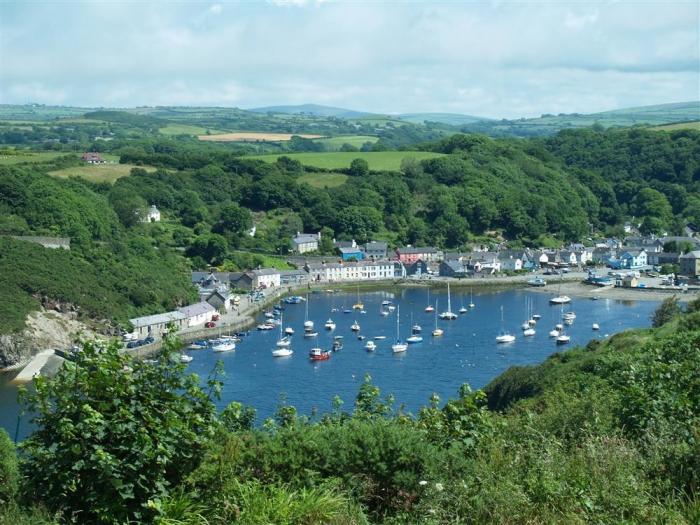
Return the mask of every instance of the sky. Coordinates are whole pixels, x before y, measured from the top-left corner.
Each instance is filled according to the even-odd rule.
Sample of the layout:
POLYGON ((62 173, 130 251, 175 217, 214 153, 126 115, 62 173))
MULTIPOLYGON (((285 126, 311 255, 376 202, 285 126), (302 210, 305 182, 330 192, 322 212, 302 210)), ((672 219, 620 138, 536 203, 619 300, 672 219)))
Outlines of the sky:
POLYGON ((249 108, 271 105, 313 103, 381 113, 450 112, 497 118, 533 117, 545 113, 589 113, 612 109, 700 99, 700 1, 438 1, 324 1, 320 0, 200 1, 67 1, 0 0, 0 103, 36 103, 90 107, 125 107, 163 105, 218 106, 249 108))

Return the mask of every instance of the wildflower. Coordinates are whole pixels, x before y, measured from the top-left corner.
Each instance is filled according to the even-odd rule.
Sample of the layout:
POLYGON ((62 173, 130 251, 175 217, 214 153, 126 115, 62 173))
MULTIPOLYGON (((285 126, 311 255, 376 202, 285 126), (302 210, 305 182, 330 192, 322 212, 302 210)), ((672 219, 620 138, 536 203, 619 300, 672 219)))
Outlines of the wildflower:
POLYGON ((435 486, 436 490, 440 492, 444 490, 443 484, 439 483, 436 483, 435 486))
POLYGON ((428 482, 424 480, 420 480, 422 481, 419 481, 419 485, 421 486, 425 486, 429 483, 428 482))

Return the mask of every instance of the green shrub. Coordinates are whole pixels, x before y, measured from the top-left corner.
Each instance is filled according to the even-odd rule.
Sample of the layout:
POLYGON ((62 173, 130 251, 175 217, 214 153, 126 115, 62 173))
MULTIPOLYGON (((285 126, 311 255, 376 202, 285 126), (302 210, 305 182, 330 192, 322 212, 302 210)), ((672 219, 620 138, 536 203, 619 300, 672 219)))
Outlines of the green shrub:
POLYGON ((2 429, 0 429, 0 513, 2 508, 8 506, 14 501, 18 488, 18 464, 15 448, 7 433, 2 429))
MULTIPOLYGON (((87 342, 74 362, 67 362, 53 379, 38 377, 34 383, 34 391, 24 393, 26 407, 34 414, 37 430, 22 444, 23 454, 20 466, 25 482, 22 488, 28 500, 40 499, 51 511, 62 511, 72 519, 85 523, 123 523, 129 520, 147 520, 154 512, 148 503, 163 497, 199 464, 204 444, 215 428, 215 408, 210 396, 200 386, 199 379, 195 375, 186 376, 173 351, 177 343, 170 338, 165 341, 163 353, 155 364, 133 360, 129 355, 120 354, 117 344, 101 349, 87 342)), ((213 380, 209 382, 210 391, 218 389, 219 383, 213 380)))

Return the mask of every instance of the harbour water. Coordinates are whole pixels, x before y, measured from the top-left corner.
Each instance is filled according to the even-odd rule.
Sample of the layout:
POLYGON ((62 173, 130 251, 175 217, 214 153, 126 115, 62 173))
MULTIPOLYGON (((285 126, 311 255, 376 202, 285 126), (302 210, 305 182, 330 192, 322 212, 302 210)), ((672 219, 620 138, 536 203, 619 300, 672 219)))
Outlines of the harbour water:
MULTIPOLYGON (((393 393, 397 404, 414 413, 436 392, 443 401, 456 395, 461 384, 466 383, 478 389, 511 366, 540 363, 553 353, 630 328, 650 326, 650 316, 659 304, 652 301, 633 301, 574 299, 562 309, 577 313, 574 324, 565 328, 572 341, 566 346, 558 346, 548 334, 561 319, 562 307, 548 305, 549 295, 521 289, 475 292, 473 296, 475 307, 452 321, 437 321, 445 334, 439 338, 430 336, 435 324, 435 315, 423 312, 429 300, 425 288, 395 288, 361 293, 365 312, 342 313, 358 301, 355 293, 316 293, 308 295, 310 319, 314 321, 318 337, 310 340, 302 337, 306 304, 284 305, 284 326, 292 326, 296 332, 292 339, 293 356, 274 359, 271 354, 279 335, 278 330, 252 331, 237 344, 235 352, 214 353, 210 350, 187 351, 193 358, 187 369, 205 379, 218 359, 223 362, 226 374, 220 407, 234 400, 256 407, 259 423, 274 413, 281 400, 296 407, 300 414, 331 411, 334 396, 338 395, 344 402, 343 409, 350 410, 365 374, 369 373, 384 395, 393 393), (423 342, 410 345, 404 354, 393 354, 390 348, 396 337, 396 310, 387 316, 380 316, 381 303, 388 300, 400 306, 400 333, 403 340, 410 335, 412 323, 422 325, 423 342), (343 335, 344 347, 325 362, 309 362, 308 351, 315 346, 330 348, 335 335, 343 335), (533 313, 541 315, 534 337, 523 337, 521 326, 526 319, 528 302, 533 313), (513 343, 497 344, 495 339, 501 329, 501 305, 503 309, 504 328, 517 337, 513 343), (371 353, 364 350, 365 341, 376 336, 387 336, 382 340, 376 340, 377 350, 371 353), (327 318, 332 318, 338 327, 332 332, 323 328, 327 318), (360 324, 364 342, 350 328, 355 320, 360 324), (600 331, 592 331, 593 322, 600 325, 600 331)), ((14 436, 19 414, 15 388, 0 373, 0 426, 14 436)), ((452 311, 456 313, 471 302, 470 290, 452 291, 452 311)), ((441 313, 447 306, 446 289, 430 292, 430 301, 441 313)), ((29 430, 28 416, 20 418, 20 440, 29 430)))

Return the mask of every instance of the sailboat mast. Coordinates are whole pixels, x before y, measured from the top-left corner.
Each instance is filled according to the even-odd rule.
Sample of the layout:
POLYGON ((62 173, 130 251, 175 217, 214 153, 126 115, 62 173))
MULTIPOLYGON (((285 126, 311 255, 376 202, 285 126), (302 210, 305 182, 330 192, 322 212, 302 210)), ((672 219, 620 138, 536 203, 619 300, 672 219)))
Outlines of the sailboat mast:
POLYGON ((399 331, 400 311, 400 305, 398 305, 397 308, 397 321, 396 330, 397 328, 396 338, 397 342, 399 341, 399 337, 400 331, 399 331))
POLYGON ((451 312, 451 305, 450 290, 450 286, 449 281, 447 286, 448 290, 448 306, 447 311, 450 312, 451 312))

